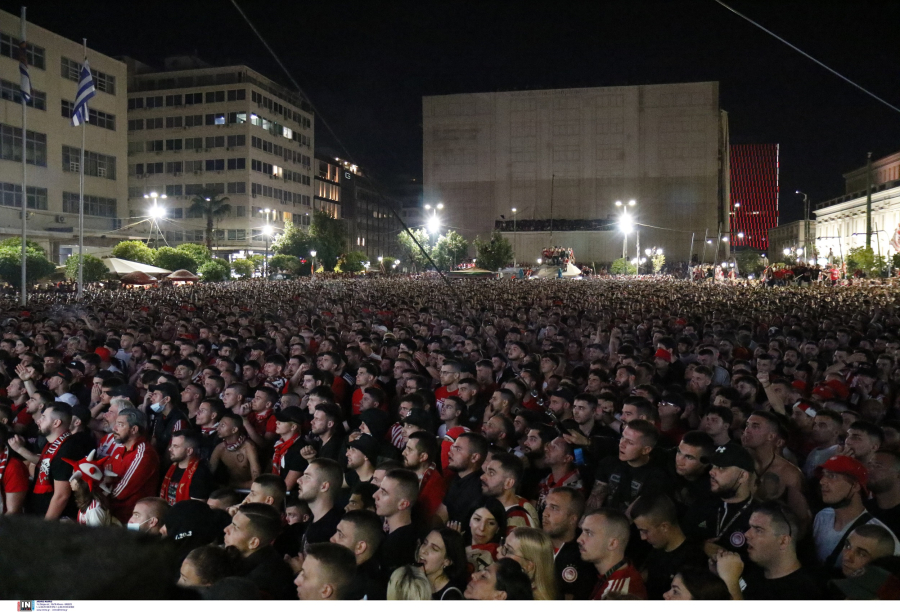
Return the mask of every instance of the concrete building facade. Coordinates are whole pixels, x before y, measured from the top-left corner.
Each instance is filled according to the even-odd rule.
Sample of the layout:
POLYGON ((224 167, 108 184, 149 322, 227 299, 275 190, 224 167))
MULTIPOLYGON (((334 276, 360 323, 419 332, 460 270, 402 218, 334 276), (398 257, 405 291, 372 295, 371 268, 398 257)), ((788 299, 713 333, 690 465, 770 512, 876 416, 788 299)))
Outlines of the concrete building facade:
POLYGON ((768 230, 768 250, 764 252, 771 261, 780 261, 785 255, 785 249, 791 250, 791 255, 795 257, 798 249, 802 249, 806 260, 815 257, 816 235, 817 228, 814 222, 809 223, 810 235, 806 237, 805 222, 802 220, 779 225, 768 230))
MULTIPOLYGON (((82 128, 70 124, 84 52, 82 43, 66 39, 29 22, 26 29, 27 53, 33 96, 27 110, 26 158, 27 226, 28 238, 45 246, 52 260, 59 261, 78 241, 79 177, 82 128)), ((125 64, 88 48, 87 53, 97 94, 88 102, 90 114, 85 134, 84 241, 88 248, 111 245, 120 240, 116 232, 127 213, 127 73, 125 64)), ((22 158, 22 114, 18 60, 20 21, 18 16, 0 10, 0 238, 21 236, 22 158)))
POLYGON ((276 233, 288 220, 299 226, 308 226, 313 208, 313 113, 308 101, 246 66, 211 67, 194 58, 170 58, 164 72, 154 71, 132 60, 130 66, 128 101, 128 214, 133 233, 149 235, 151 221, 148 213, 151 202, 143 196, 154 192, 168 196, 158 202, 165 210, 165 217, 158 222, 167 243, 204 242, 206 219, 189 211, 193 199, 202 194, 214 193, 228 197, 231 212, 214 222, 213 250, 224 255, 265 248, 264 226, 271 225, 276 233))
MULTIPOLYGON (((468 239, 487 236, 503 214, 508 221, 515 207, 518 221, 532 221, 532 228, 543 228, 538 221, 556 219, 593 221, 622 215, 614 202, 634 199, 638 203, 629 211, 642 234, 641 243, 668 248, 675 259, 688 259, 691 232, 697 234, 696 245, 701 245, 704 233, 727 235, 729 194, 727 115, 720 110, 717 82, 467 94, 423 98, 423 143, 424 203, 444 203, 442 224, 457 230, 468 239)), ((614 232, 598 232, 596 240, 621 242, 614 232)), ((567 247, 567 238, 554 232, 553 243, 567 247)), ((526 260, 538 254, 521 252, 517 259, 526 260)))

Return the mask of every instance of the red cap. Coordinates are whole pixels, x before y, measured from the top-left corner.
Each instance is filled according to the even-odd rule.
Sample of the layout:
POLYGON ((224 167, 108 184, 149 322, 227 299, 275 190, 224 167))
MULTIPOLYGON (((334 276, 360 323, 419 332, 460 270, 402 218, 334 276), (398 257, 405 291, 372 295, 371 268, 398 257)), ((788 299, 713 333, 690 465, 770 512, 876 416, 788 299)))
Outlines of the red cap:
POLYGON ((833 379, 825 382, 824 385, 831 389, 836 396, 842 399, 848 399, 850 392, 849 387, 843 382, 839 380, 833 379))
POLYGON ((110 350, 104 347, 99 347, 95 350, 95 354, 99 355, 102 362, 108 362, 112 356, 112 354, 110 350))
POLYGON ((671 353, 667 350, 660 348, 655 352, 654 357, 663 359, 670 362, 672 357, 671 353))
POLYGON ((834 392, 829 386, 821 385, 814 388, 812 392, 812 396, 817 396, 824 400, 832 399, 836 396, 834 392))
POLYGON ((794 380, 792 383, 792 387, 796 389, 801 392, 804 392, 806 388, 806 384, 804 381, 798 380, 794 380))
POLYGON ((867 487, 868 473, 866 467, 859 461, 851 457, 844 455, 834 455, 821 465, 818 469, 820 475, 822 470, 827 470, 834 473, 843 474, 855 479, 861 486, 864 494, 867 494, 867 487))
POLYGON ((678 318, 677 320, 676 318, 675 324, 679 326, 684 326, 688 323, 687 322, 686 320, 682 318, 678 318))

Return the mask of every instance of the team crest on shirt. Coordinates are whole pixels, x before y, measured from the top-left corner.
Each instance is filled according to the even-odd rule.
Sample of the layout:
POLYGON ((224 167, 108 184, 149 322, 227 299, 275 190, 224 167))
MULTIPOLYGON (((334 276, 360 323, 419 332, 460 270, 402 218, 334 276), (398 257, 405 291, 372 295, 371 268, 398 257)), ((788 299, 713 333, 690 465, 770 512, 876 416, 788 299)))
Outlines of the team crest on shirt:
POLYGON ((578 572, 576 568, 572 566, 567 566, 562 573, 562 577, 564 581, 568 583, 572 583, 576 581, 578 577, 578 572))
POLYGON ((742 547, 746 542, 746 538, 743 532, 733 532, 730 537, 730 544, 736 548, 742 547))

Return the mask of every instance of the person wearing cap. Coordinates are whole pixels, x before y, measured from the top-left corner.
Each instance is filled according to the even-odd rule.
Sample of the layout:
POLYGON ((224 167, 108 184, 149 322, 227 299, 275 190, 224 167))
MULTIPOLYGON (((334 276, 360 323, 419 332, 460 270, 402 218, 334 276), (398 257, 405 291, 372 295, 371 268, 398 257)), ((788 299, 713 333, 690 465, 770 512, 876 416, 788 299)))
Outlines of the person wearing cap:
POLYGON ((271 473, 283 477, 288 492, 292 490, 308 464, 300 453, 302 445, 300 439, 301 428, 305 418, 299 407, 292 406, 284 409, 275 414, 276 425, 275 432, 279 437, 275 442, 271 464, 271 473))
MULTIPOLYGON (((817 558, 827 571, 834 573, 841 568, 843 550, 849 533, 861 525, 874 524, 887 528, 884 524, 869 513, 863 503, 864 495, 868 495, 868 471, 864 464, 854 458, 844 455, 835 455, 821 465, 819 485, 823 502, 827 507, 817 513, 813 525, 813 537, 817 558)), ((894 533, 894 555, 900 554, 900 542, 894 533)))
POLYGON ((160 490, 160 495, 170 506, 182 501, 190 499, 200 500, 205 502, 215 487, 213 475, 206 463, 200 459, 200 440, 197 434, 191 431, 183 430, 173 433, 168 451, 171 464, 168 468, 163 478, 160 490))
POLYGON ((118 374, 122 374, 122 371, 117 366, 112 363, 112 359, 113 353, 107 347, 97 347, 94 352, 100 359, 100 363, 99 370, 106 370, 118 374))
POLYGON ((401 442, 402 446, 405 450, 410 434, 421 431, 428 432, 433 432, 433 422, 429 415, 425 410, 416 408, 410 411, 408 415, 402 419, 402 437, 401 442))
POLYGON ((164 465, 168 468, 168 455, 167 451, 174 432, 189 428, 189 422, 180 407, 180 391, 174 383, 164 382, 150 387, 150 409, 154 415, 151 428, 152 433, 151 441, 155 449, 161 458, 165 456, 164 465))
MULTIPOLYGON (((346 449, 347 467, 344 473, 344 482, 351 491, 357 484, 371 482, 378 459, 380 444, 372 435, 367 433, 351 436, 346 449)), ((363 411, 364 416, 367 412, 381 412, 379 411, 363 411)))
POLYGON ((754 462, 748 451, 740 446, 718 446, 707 460, 710 466, 710 491, 717 501, 711 504, 698 504, 687 509, 682 525, 686 535, 707 540, 706 551, 710 556, 720 549, 739 553, 743 560, 747 562, 746 538, 744 534, 749 527, 749 518, 756 506, 751 494, 751 488, 754 478, 754 462))
POLYGON ((573 419, 572 406, 574 399, 574 394, 567 388, 563 387, 550 392, 549 409, 558 422, 566 420, 573 419))

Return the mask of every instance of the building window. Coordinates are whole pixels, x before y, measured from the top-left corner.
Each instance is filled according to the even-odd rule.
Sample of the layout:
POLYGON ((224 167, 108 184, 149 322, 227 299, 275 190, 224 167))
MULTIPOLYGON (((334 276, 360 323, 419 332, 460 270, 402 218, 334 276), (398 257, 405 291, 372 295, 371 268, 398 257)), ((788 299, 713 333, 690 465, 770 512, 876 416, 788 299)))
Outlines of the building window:
POLYGON ((160 152, 164 150, 164 140, 147 140, 146 143, 146 152, 160 152))
POLYGON ((185 138, 185 149, 198 151, 203 148, 203 140, 200 136, 195 138, 185 138))
POLYGON ((221 102, 225 102, 225 93, 224 89, 219 91, 214 91, 206 92, 205 97, 205 101, 207 104, 221 102))
MULTIPOLYGON (((20 84, 0 79, 0 98, 12 101, 21 105, 20 88, 20 84)), ((27 106, 39 110, 46 111, 46 93, 38 91, 32 88, 32 97, 30 101, 26 103, 27 106)))
POLYGON ((225 159, 209 159, 205 161, 205 171, 221 171, 225 170, 225 159))
POLYGON ((220 195, 225 193, 225 183, 207 183, 205 186, 205 191, 213 194, 220 195))
POLYGON ((166 185, 165 189, 167 197, 183 196, 183 187, 180 183, 176 185, 166 185))
POLYGON ((227 162, 227 166, 228 170, 242 170, 246 169, 246 158, 230 158, 227 162))
MULTIPOLYGON (((242 194, 246 193, 246 182, 231 182, 227 184, 227 193, 232 194, 242 194)), ((237 215, 240 216, 246 216, 244 215, 237 215)))
POLYGON ((183 161, 171 161, 166 163, 166 173, 172 174, 179 173, 183 172, 183 161))
MULTIPOLYGON (((88 123, 95 126, 110 130, 115 131, 115 115, 96 110, 88 106, 89 114, 88 123)), ((61 102, 61 115, 66 118, 71 118, 74 111, 74 103, 63 99, 61 102)))
POLYGON ((173 94, 165 96, 165 104, 168 108, 168 106, 181 106, 183 103, 183 96, 180 94, 173 94))
POLYGON ((235 217, 239 218, 243 218, 246 217, 246 206, 236 206, 235 209, 235 217))
POLYGON ((241 147, 246 145, 246 135, 232 135, 227 137, 227 146, 230 148, 241 147))
MULTIPOLYGON (((115 198, 108 198, 97 196, 84 194, 84 214, 87 215, 115 218, 117 217, 117 202, 115 198)), ((64 213, 75 214, 79 214, 79 193, 65 192, 63 192, 62 208, 64 213)))
POLYGON ((173 128, 181 128, 183 124, 183 116, 172 116, 170 117, 166 117, 166 128, 172 129, 173 128))
POLYGON ((224 113, 205 114, 205 125, 225 125, 225 117, 224 113))
POLYGON ((183 187, 185 187, 185 195, 188 196, 199 195, 203 193, 203 184, 187 184, 183 187))
POLYGON ((131 155, 139 153, 143 153, 145 149, 145 141, 128 141, 128 154, 131 155))
MULTIPOLYGON (((115 156, 109 156, 90 151, 85 151, 85 175, 114 180, 116 179, 116 160, 115 156)), ((62 150, 63 164, 63 172, 79 173, 81 149, 74 147, 63 145, 62 150)), ((142 174, 139 170, 137 173, 142 174)))
POLYGON ((186 173, 198 173, 203 171, 204 160, 190 160, 184 162, 185 170, 186 173))
POLYGON ((194 127, 203 125, 203 115, 190 115, 185 117, 185 124, 184 122, 185 127, 194 127))
MULTIPOLYGON (((18 60, 19 45, 21 41, 17 38, 8 35, 0 32, 0 55, 16 60, 18 60)), ((27 42, 26 49, 26 60, 28 65, 36 67, 42 70, 45 69, 45 49, 27 42)))
POLYGON ((227 90, 227 101, 238 101, 246 99, 246 90, 242 89, 236 90, 227 90))
MULTIPOLYGON (((0 124, 0 159, 21 162, 22 158, 22 128, 0 124)), ((26 129, 26 164, 47 167, 47 152, 46 135, 26 129)))
POLYGON ((144 119, 133 119, 128 121, 128 131, 135 131, 144 129, 144 119))
POLYGON ((205 148, 209 149, 213 148, 224 147, 226 141, 224 136, 209 136, 205 138, 205 148))
POLYGON ((203 97, 202 93, 198 92, 194 93, 185 94, 184 101, 185 105, 201 104, 203 101, 203 97))
POLYGON ((128 110, 135 110, 144 108, 144 99, 141 97, 137 98, 128 98, 128 110))
MULTIPOLYGON (((4 183, 0 183, 0 205, 12 207, 21 208, 22 200, 22 188, 20 184, 4 183)), ((26 202, 27 209, 40 210, 48 210, 47 188, 28 186, 26 190, 27 195, 26 202)))
MULTIPOLYGON (((92 68, 91 73, 96 90, 115 95, 116 84, 116 80, 114 76, 92 68)), ((81 64, 62 56, 61 61, 61 76, 76 83, 80 81, 81 64)))
POLYGON ((145 122, 145 126, 147 130, 156 129, 163 129, 164 121, 162 117, 158 117, 156 118, 147 118, 145 122))
POLYGON ((178 151, 182 150, 182 139, 167 139, 165 142, 165 147, 166 151, 178 151))
POLYGON ((164 171, 164 162, 156 162, 154 163, 149 163, 145 164, 145 173, 149 175, 152 174, 162 174, 164 171))
MULTIPOLYGON (((174 219, 179 219, 183 218, 183 207, 177 207, 169 209, 167 216, 174 219)), ((179 187, 179 192, 181 186, 179 185, 173 187, 179 187)), ((167 190, 168 192, 168 187, 167 190)))

